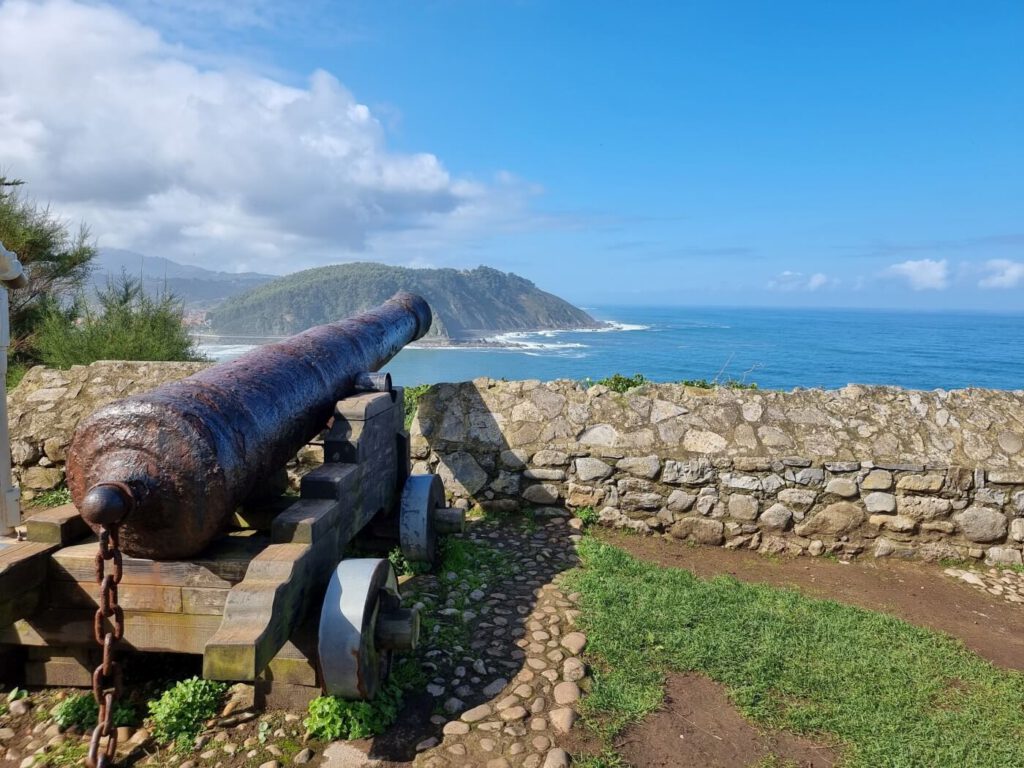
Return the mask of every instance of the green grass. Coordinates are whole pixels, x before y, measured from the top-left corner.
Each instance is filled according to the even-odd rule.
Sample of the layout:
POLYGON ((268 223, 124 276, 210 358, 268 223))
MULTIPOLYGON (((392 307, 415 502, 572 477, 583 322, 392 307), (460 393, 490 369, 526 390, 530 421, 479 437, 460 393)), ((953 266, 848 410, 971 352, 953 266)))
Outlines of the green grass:
POLYGON ((69 489, 64 487, 54 489, 40 492, 28 503, 28 506, 35 507, 42 507, 47 508, 60 506, 71 503, 71 495, 69 489))
POLYGON ((736 707, 758 724, 815 736, 839 745, 846 767, 1004 768, 1024 765, 1024 675, 999 669, 965 649, 960 642, 882 614, 804 596, 796 591, 742 583, 728 576, 703 581, 684 570, 662 568, 636 560, 620 550, 587 536, 580 544, 582 567, 568 576, 567 589, 581 592, 581 624, 589 639, 587 650, 595 669, 592 689, 584 701, 584 716, 608 741, 627 724, 638 721, 661 704, 664 677, 671 672, 697 671, 725 685, 736 707))
POLYGON ((410 386, 404 388, 404 421, 405 429, 409 430, 415 417, 420 398, 430 389, 431 385, 427 384, 410 386))

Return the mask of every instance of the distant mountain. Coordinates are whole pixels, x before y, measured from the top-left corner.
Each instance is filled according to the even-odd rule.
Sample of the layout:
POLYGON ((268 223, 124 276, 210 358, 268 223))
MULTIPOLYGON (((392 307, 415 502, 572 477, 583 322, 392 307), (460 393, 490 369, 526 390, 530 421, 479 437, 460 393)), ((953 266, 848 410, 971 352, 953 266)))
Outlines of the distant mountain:
POLYGON ((335 321, 379 304, 401 289, 422 295, 431 306, 435 320, 429 335, 458 340, 472 339, 486 333, 530 330, 598 327, 602 325, 584 312, 558 297, 537 288, 531 281, 484 266, 471 270, 402 268, 372 263, 351 263, 307 270, 282 277, 227 300, 208 314, 211 330, 222 335, 277 336, 292 334, 320 324, 335 321))
POLYGON ((274 276, 250 272, 242 273, 226 273, 178 263, 165 258, 148 256, 132 251, 108 248, 100 250, 94 263, 92 281, 98 287, 104 287, 109 279, 119 277, 122 271, 133 277, 142 276, 147 293, 158 294, 168 290, 179 298, 190 308, 208 308, 227 298, 246 291, 275 279, 274 276))

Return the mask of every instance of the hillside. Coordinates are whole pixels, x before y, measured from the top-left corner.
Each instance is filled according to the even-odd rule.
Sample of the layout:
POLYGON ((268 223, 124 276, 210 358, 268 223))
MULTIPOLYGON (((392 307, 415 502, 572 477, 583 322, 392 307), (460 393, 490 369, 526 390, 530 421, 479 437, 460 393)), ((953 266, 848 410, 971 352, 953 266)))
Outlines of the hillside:
POLYGON ((147 293, 158 295, 166 291, 175 294, 188 308, 208 308, 231 296, 237 295, 274 279, 273 276, 256 273, 230 273, 210 270, 194 266, 181 264, 165 258, 149 256, 127 250, 109 248, 101 249, 94 263, 91 280, 99 288, 104 288, 110 278, 116 278, 123 272, 133 277, 141 277, 147 293))
POLYGON ((286 276, 227 300, 209 314, 210 327, 215 333, 263 336, 289 335, 316 325, 337 320, 377 305, 399 290, 408 290, 423 296, 433 308, 434 322, 430 336, 465 340, 487 332, 594 327, 601 325, 586 313, 563 300, 539 289, 531 282, 519 276, 484 267, 472 270, 403 268, 370 263, 352 263, 312 269, 286 276))

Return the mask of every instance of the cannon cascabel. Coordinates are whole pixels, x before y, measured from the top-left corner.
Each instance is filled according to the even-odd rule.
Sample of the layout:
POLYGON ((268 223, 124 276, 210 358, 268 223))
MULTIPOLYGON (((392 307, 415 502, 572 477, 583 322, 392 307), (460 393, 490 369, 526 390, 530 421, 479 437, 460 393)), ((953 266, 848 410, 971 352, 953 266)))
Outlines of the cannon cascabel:
POLYGON ((421 297, 402 291, 378 307, 345 320, 313 328, 278 343, 262 346, 230 362, 218 364, 187 378, 105 406, 79 423, 67 455, 67 481, 74 503, 92 528, 121 519, 121 547, 127 555, 157 559, 180 559, 199 553, 223 528, 227 519, 259 483, 279 469, 326 426, 336 401, 354 392, 358 373, 378 370, 407 344, 423 336, 431 325, 431 310, 421 297))

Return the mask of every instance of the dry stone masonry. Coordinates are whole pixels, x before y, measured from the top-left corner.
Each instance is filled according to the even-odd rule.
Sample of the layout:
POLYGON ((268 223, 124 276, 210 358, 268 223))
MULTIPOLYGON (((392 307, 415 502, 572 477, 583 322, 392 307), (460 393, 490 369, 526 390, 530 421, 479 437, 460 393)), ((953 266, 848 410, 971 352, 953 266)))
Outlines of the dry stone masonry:
POLYGON ((976 390, 918 392, 888 387, 849 386, 835 391, 770 392, 726 389, 703 390, 676 385, 650 385, 620 395, 600 385, 586 388, 572 381, 478 381, 434 386, 422 400, 412 431, 413 454, 422 469, 435 468, 458 501, 501 512, 563 504, 576 509, 592 507, 604 523, 702 544, 790 553, 920 557, 928 560, 982 558, 991 563, 1021 564, 1024 532, 1024 392, 976 390))
MULTIPOLYGON (((775 552, 965 559, 1019 564, 1024 543, 1024 391, 965 390, 920 392, 888 387, 849 386, 836 391, 804 390, 772 392, 651 385, 622 394, 569 381, 478 381, 439 385, 427 392, 411 429, 413 453, 420 470, 435 467, 457 502, 503 512, 557 505, 594 509, 607 524, 669 535, 690 542, 775 552)), ((34 367, 9 397, 14 472, 25 499, 62 484, 64 453, 78 419, 107 402, 195 372, 205 364, 102 362, 61 371, 34 367)))

